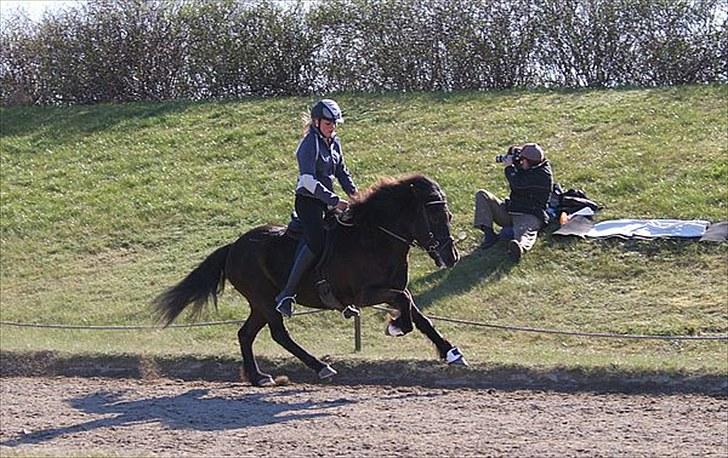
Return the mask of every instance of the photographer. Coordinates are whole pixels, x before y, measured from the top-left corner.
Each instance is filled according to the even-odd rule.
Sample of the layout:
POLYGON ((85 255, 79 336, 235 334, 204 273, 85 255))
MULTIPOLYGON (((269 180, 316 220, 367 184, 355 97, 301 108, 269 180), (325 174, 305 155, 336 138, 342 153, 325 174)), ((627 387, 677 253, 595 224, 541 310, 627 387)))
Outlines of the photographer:
POLYGON ((490 248, 497 242, 498 238, 493 229, 494 222, 502 227, 513 226, 513 239, 508 242, 508 253, 513 261, 518 262, 524 253, 533 247, 539 230, 548 223, 547 205, 553 184, 553 177, 550 164, 546 158, 543 150, 537 143, 527 143, 520 146, 511 146, 505 156, 496 156, 496 162, 502 162, 505 166, 505 173, 510 189, 510 198, 503 201, 486 190, 478 190, 475 195, 475 210, 474 225, 485 233, 481 248, 490 248))

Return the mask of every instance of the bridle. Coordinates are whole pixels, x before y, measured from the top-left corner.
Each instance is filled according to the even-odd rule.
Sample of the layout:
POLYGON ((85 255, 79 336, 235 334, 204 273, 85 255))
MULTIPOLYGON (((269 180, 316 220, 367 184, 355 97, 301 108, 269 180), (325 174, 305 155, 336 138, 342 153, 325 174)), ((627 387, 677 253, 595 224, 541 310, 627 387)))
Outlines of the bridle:
POLYGON ((423 202, 421 212, 426 230, 424 231, 427 235, 427 239, 424 243, 419 241, 416 236, 408 239, 382 226, 377 227, 388 235, 412 247, 417 247, 421 248, 434 258, 440 258, 440 251, 449 245, 454 243, 454 238, 449 234, 446 241, 442 242, 435 237, 431 229, 429 219, 426 211, 426 207, 437 205, 445 205, 448 203, 444 200, 433 200, 428 202, 423 202))

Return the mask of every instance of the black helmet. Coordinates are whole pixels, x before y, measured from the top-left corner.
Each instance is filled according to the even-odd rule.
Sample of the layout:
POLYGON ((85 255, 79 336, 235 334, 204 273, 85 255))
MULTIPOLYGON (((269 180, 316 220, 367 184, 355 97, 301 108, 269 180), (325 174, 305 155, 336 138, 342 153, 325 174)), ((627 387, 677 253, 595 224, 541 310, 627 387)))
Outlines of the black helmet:
POLYGON ((337 103, 337 102, 331 99, 322 99, 313 106, 311 110, 311 119, 326 119, 336 123, 340 123, 344 121, 343 119, 342 112, 337 103))

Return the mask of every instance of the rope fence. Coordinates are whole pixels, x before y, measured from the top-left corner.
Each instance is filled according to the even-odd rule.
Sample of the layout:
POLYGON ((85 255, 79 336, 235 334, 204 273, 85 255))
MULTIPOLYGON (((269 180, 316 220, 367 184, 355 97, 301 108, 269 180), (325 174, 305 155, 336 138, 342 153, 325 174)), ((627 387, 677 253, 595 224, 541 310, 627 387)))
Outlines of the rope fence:
MULTIPOLYGON (((696 341, 728 341, 728 335, 707 335, 703 336, 681 335, 646 335, 572 331, 512 325, 504 325, 432 315, 426 315, 429 319, 457 324, 480 327, 512 332, 525 332, 591 338, 606 338, 640 340, 696 341)), ((0 325, 14 327, 77 330, 88 330, 121 331, 151 329, 163 329, 157 325, 81 325, 43 324, 16 322, 0 320, 0 325)), ((166 328, 186 328, 203 327, 234 324, 240 325, 246 320, 224 320, 182 324, 171 324, 166 328)), ((355 344, 355 351, 361 351, 361 318, 356 316, 354 320, 355 344)), ((329 310, 307 310, 293 313, 295 317, 325 312, 329 310)), ((386 312, 393 310, 382 306, 373 306, 374 309, 386 312)))

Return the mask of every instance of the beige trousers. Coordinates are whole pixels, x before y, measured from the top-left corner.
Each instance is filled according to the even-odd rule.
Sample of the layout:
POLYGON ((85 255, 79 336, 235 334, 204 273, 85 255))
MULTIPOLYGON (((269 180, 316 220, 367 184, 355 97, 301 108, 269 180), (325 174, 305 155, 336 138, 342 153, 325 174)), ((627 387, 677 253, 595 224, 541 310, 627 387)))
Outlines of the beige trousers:
POLYGON ((538 231, 542 228, 543 224, 540 218, 530 214, 518 213, 508 213, 505 202, 501 200, 493 194, 485 190, 478 190, 475 194, 475 204, 474 227, 479 228, 484 226, 492 228, 494 223, 502 227, 509 226, 513 226, 514 238, 525 252, 530 250, 536 242, 538 231))

